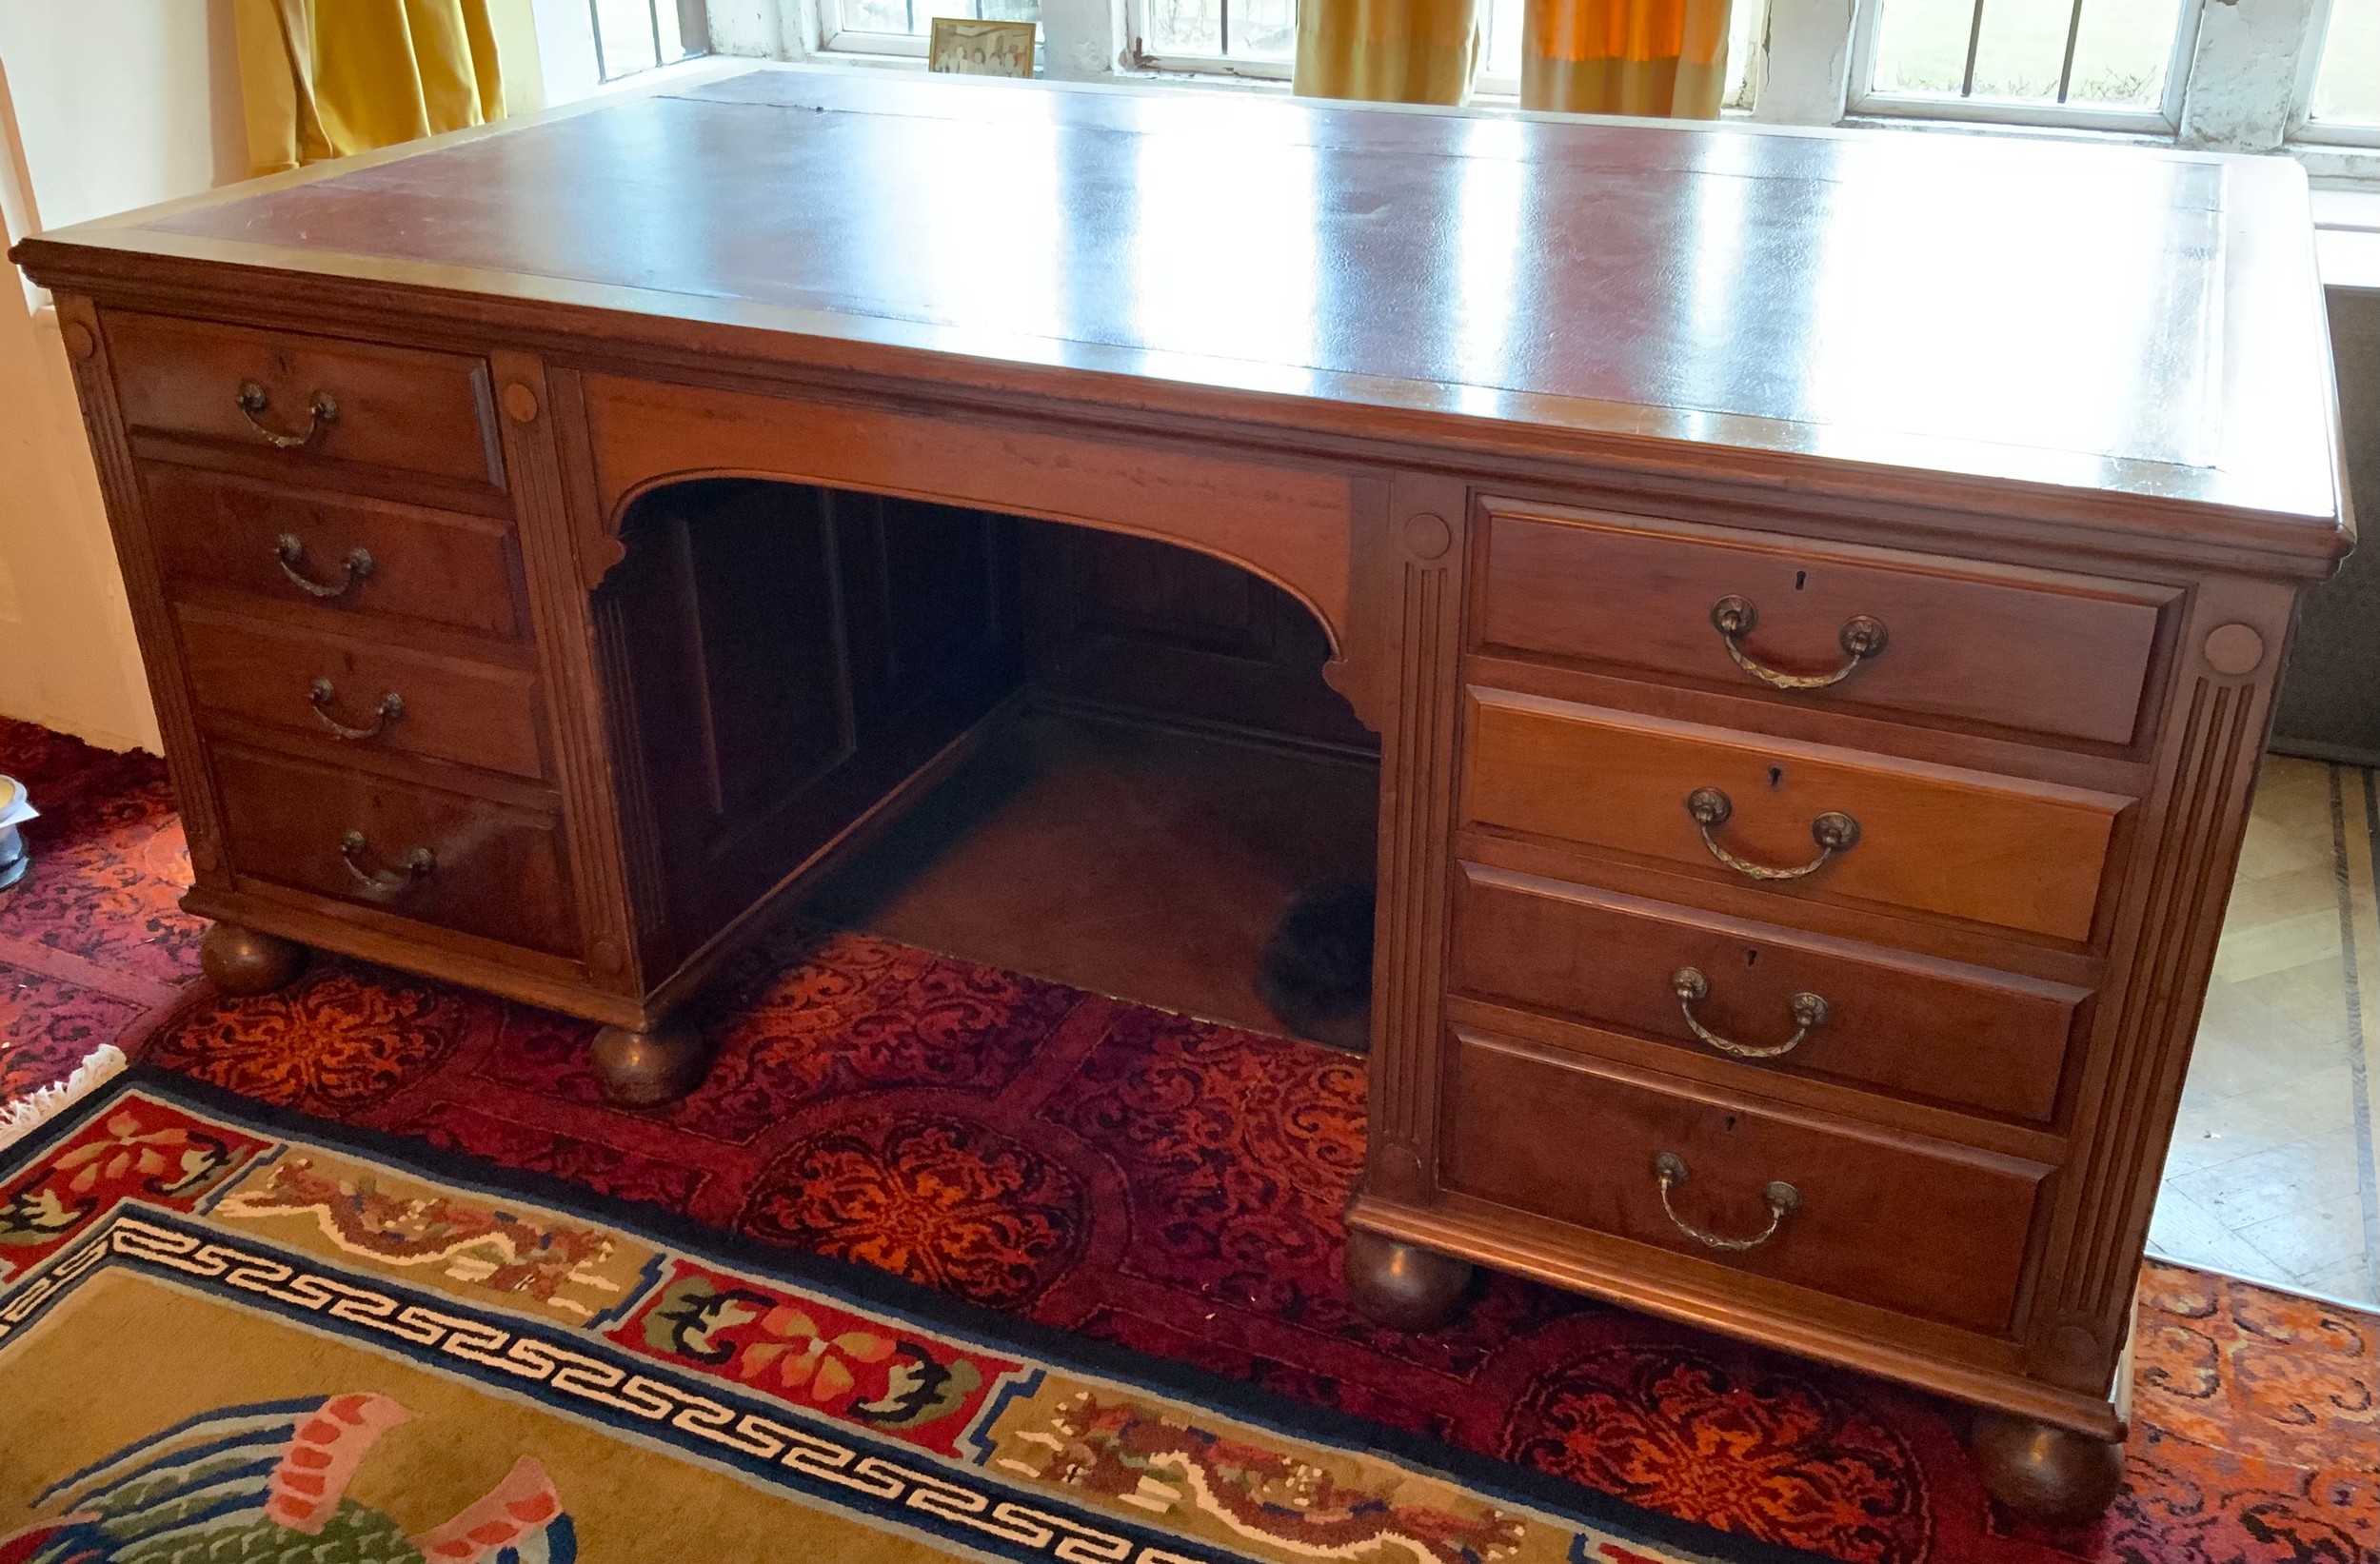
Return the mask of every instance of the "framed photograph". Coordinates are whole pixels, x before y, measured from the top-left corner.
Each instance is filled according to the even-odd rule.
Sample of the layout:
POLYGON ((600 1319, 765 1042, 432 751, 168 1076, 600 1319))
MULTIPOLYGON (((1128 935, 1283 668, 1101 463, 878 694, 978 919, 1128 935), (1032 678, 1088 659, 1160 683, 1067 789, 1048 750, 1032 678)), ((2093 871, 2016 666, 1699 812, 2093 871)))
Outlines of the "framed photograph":
POLYGON ((931 71, 1024 78, 1032 77, 1036 27, 1034 22, 988 21, 938 16, 932 19, 928 61, 931 71))

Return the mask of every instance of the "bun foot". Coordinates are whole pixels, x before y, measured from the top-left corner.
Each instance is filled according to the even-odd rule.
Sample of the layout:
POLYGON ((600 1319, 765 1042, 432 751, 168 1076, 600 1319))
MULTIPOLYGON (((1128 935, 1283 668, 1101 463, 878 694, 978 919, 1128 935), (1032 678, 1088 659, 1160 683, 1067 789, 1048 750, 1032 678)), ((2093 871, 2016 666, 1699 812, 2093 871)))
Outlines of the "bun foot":
POLYGON ((225 994, 245 997, 275 991, 291 982, 305 968, 311 955, 307 946, 229 922, 217 921, 202 937, 199 960, 204 974, 225 994))
POLYGON ((1458 1312, 1474 1272, 1473 1265, 1358 1228, 1348 1232, 1343 1276, 1357 1309, 1372 1322, 1401 1332, 1421 1334, 1450 1321, 1458 1312))
POLYGON ((1970 1446, 1989 1495, 2013 1515, 2045 1528, 2060 1530, 2084 1527, 2103 1515, 2122 1490, 2125 1463, 2123 1446, 2009 1414, 1985 1410, 1976 1415, 1970 1446))
POLYGON ((598 1032, 591 1046, 594 1068, 605 1099, 613 1105, 638 1108, 658 1106, 681 1099, 700 1084, 709 1067, 709 1049, 700 1034, 678 1023, 665 1023, 642 1032, 607 1025, 598 1032))

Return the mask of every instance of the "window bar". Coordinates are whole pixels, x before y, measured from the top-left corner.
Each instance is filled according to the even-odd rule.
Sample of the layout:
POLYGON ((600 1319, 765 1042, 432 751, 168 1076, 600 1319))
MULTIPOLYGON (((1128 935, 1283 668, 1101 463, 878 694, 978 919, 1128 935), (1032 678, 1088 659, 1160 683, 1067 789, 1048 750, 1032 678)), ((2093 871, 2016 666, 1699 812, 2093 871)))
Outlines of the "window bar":
POLYGON ((2061 105, 2068 101, 2073 69, 2085 0, 2073 0, 2062 63, 2056 100, 2061 105))
POLYGON ((663 57, 662 36, 658 17, 659 0, 647 0, 648 26, 652 43, 653 54, 656 67, 668 63, 663 57))
POLYGON ((1979 47, 1980 30, 1984 12, 1985 0, 1974 0, 1971 22, 1970 37, 1966 53, 1960 96, 1964 98, 1972 98, 1975 67, 1979 47))
POLYGON ((1229 30, 1230 0, 1218 0, 1219 19, 1220 51, 1227 59, 1230 54, 1230 37, 1229 30))
POLYGON ((609 77, 604 55, 603 31, 599 0, 588 0, 588 10, 597 67, 597 77, 599 82, 608 81, 609 77))

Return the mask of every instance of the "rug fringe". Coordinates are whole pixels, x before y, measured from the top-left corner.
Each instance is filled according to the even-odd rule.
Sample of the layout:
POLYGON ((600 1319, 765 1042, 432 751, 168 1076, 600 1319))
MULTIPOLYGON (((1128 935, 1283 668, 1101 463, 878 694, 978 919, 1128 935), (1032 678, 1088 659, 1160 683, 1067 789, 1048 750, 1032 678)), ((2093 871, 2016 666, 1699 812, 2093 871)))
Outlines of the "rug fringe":
POLYGON ((89 1055, 65 1080, 44 1086, 29 1096, 0 1107, 0 1151, 4 1151, 44 1122, 59 1114, 128 1066, 127 1057, 114 1043, 105 1043, 89 1055))

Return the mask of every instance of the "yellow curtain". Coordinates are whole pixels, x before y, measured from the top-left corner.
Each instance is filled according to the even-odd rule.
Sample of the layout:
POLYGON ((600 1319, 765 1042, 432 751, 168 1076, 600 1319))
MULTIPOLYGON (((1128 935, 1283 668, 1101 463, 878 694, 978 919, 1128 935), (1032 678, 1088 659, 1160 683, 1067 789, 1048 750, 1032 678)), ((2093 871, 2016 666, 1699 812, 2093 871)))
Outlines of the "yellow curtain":
POLYGON ((1526 0, 1521 100, 1523 109, 1710 119, 1718 117, 1726 83, 1730 0, 1526 0))
POLYGON ((1392 102, 1461 105, 1469 95, 1478 46, 1478 0, 1299 0, 1294 89, 1299 95, 1392 102))
POLYGON ((259 175, 495 120, 505 114, 503 86, 486 0, 235 0, 235 28, 252 173, 259 175))

